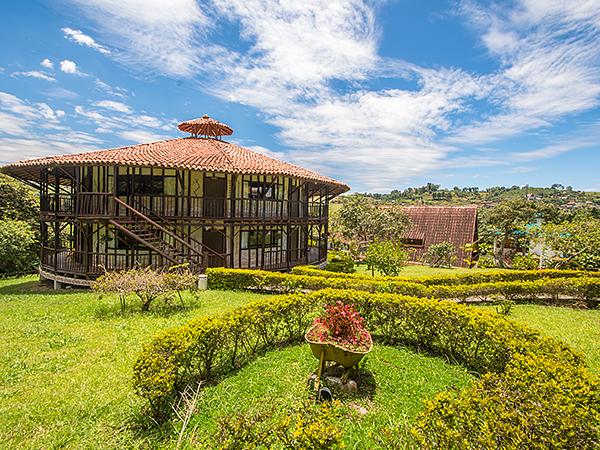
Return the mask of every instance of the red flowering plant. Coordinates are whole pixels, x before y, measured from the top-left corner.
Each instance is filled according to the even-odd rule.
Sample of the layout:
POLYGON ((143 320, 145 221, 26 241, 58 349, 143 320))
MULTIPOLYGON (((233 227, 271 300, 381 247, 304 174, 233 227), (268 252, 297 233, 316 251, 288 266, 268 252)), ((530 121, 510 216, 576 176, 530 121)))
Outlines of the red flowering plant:
POLYGON ((324 314, 316 318, 311 328, 307 334, 307 337, 310 341, 324 343, 332 343, 344 349, 355 352, 365 352, 370 350, 372 341, 370 334, 365 328, 364 319, 359 313, 354 306, 338 300, 337 302, 324 306, 324 314))

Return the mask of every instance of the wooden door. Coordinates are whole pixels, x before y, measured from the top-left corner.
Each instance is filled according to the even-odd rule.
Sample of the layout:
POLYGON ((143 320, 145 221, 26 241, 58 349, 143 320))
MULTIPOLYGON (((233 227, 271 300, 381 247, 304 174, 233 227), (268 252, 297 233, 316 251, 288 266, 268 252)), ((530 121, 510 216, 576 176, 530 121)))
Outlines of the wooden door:
POLYGON ((203 209, 204 217, 219 218, 225 218, 226 206, 227 184, 226 178, 222 178, 204 177, 203 188, 203 209))
POLYGON ((225 266, 225 256, 218 256, 213 253, 224 255, 225 251, 225 237, 224 232, 213 230, 203 230, 203 244, 214 252, 205 252, 207 267, 221 267, 225 266))
POLYGON ((289 217, 296 218, 300 216, 300 187, 291 187, 289 195, 289 217))

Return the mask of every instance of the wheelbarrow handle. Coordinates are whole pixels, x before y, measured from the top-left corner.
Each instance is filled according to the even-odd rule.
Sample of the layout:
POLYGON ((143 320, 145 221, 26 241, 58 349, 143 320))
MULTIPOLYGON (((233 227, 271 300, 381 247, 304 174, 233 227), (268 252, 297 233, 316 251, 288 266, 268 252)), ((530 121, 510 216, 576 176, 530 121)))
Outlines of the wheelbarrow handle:
POLYGON ((315 385, 315 389, 318 393, 320 386, 322 373, 323 371, 324 360, 325 354, 325 349, 322 345, 321 352, 319 361, 319 365, 317 371, 317 377, 315 385))

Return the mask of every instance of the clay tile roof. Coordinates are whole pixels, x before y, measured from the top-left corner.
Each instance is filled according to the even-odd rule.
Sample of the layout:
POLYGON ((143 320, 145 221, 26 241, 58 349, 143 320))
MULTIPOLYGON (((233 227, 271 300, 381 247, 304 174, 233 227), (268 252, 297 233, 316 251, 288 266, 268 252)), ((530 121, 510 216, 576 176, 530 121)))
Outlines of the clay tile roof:
POLYGON ((195 136, 209 136, 214 137, 231 135, 233 132, 232 128, 227 125, 209 117, 208 115, 205 115, 200 118, 190 120, 182 122, 177 126, 181 131, 188 132, 195 136))
POLYGON ((334 189, 330 193, 337 195, 350 189, 347 185, 304 168, 278 160, 234 144, 211 138, 188 137, 97 151, 40 158, 13 163, 0 168, 1 172, 23 179, 38 180, 40 167, 51 166, 86 165, 123 165, 171 168, 245 174, 281 175, 295 177, 309 181, 327 184, 334 189))
POLYGON ((456 265, 465 265, 463 259, 468 256, 461 247, 466 244, 473 243, 476 239, 477 215, 477 206, 410 206, 403 209, 411 224, 405 235, 409 239, 420 239, 424 242, 422 247, 415 250, 415 258, 419 259, 431 244, 443 242, 451 242, 455 246, 457 253, 456 265))

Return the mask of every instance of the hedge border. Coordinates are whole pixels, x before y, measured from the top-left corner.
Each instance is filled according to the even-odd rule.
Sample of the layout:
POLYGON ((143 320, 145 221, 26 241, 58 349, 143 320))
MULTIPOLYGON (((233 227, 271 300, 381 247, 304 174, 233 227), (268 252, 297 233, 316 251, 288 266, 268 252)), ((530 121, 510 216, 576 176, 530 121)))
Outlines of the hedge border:
POLYGON ((421 283, 405 281, 403 279, 371 277, 363 278, 313 276, 256 270, 219 268, 211 268, 207 270, 209 288, 220 290, 250 290, 270 292, 286 292, 311 291, 328 288, 339 289, 350 289, 369 292, 386 292, 410 296, 457 300, 463 302, 476 300, 481 302, 498 300, 494 297, 500 295, 506 299, 515 300, 540 301, 545 303, 564 304, 566 298, 579 304, 592 308, 598 305, 600 297, 600 277, 543 278, 527 281, 504 281, 473 284, 427 285, 421 283))
POLYGON ((270 297, 218 316, 202 317, 162 333, 144 348, 134 367, 134 385, 137 393, 148 399, 156 412, 165 411, 176 396, 188 384, 236 369, 270 347, 299 341, 318 307, 335 300, 351 302, 362 312, 373 335, 380 343, 408 345, 435 355, 443 355, 483 375, 471 385, 456 393, 443 391, 426 404, 413 429, 414 438, 423 448, 508 448, 521 447, 592 448, 600 442, 600 386, 587 370, 583 358, 562 344, 514 322, 455 303, 381 293, 375 294, 350 290, 329 290, 270 297))
POLYGON ((381 281, 394 281, 420 283, 428 286, 433 285, 476 284, 487 282, 532 281, 548 278, 575 278, 600 277, 600 271, 563 270, 553 269, 525 270, 505 270, 465 273, 442 275, 434 275, 418 277, 386 276, 378 276, 374 277, 367 274, 349 273, 337 272, 329 271, 312 266, 296 266, 292 268, 292 274, 301 275, 318 276, 328 278, 371 279, 377 279, 381 281))

